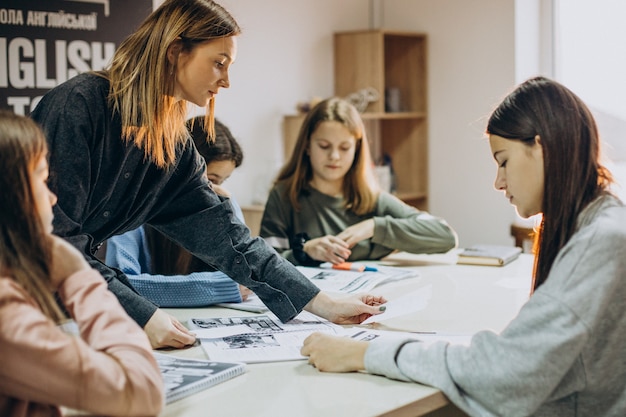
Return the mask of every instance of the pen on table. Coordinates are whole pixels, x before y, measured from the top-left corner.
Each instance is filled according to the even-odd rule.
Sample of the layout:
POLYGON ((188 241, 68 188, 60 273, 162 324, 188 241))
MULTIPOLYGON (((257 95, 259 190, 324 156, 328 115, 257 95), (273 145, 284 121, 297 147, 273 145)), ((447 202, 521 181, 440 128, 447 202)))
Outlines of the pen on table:
POLYGON ((325 262, 320 265, 321 268, 341 270, 355 271, 360 272, 378 272, 378 269, 375 267, 361 264, 357 263, 345 262, 337 264, 333 264, 329 262, 325 262))

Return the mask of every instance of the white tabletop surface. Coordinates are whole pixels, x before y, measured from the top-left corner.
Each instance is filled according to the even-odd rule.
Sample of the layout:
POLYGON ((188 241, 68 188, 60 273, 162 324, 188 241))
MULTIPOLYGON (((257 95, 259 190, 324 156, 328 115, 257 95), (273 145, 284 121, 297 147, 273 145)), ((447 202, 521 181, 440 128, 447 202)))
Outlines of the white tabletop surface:
MULTIPOLYGON (((268 417, 293 416, 336 416, 421 415, 449 404, 440 391, 423 385, 390 380, 383 377, 359 373, 342 374, 322 373, 303 361, 249 364, 245 374, 168 405, 161 416, 166 417, 182 416, 189 417, 213 415, 217 416, 268 417)), ((432 296, 424 310, 368 326, 376 329, 470 334, 485 328, 500 332, 514 316, 528 297, 531 280, 532 256, 523 254, 514 262, 503 267, 463 266, 454 264, 457 256, 452 252, 445 255, 425 255, 395 254, 385 259, 384 264, 413 268, 419 273, 419 277, 380 286, 370 292, 392 299, 426 286, 432 286, 432 296)), ((242 316, 255 314, 240 311, 212 307, 201 309, 166 309, 169 313, 184 321, 192 317, 242 316)), ((204 352, 198 345, 192 348, 168 352, 180 356, 205 358, 204 352)), ((455 407, 448 405, 452 412, 461 413, 455 407)))

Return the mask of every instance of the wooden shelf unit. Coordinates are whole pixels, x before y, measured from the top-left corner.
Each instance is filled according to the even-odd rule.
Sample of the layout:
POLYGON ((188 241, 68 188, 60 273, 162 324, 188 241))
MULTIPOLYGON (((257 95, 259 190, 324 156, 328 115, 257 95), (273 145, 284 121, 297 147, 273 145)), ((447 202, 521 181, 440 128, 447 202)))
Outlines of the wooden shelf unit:
POLYGON ((428 154, 427 99, 427 38, 425 34, 382 30, 366 30, 362 31, 339 32, 334 35, 334 59, 335 95, 344 97, 363 88, 373 87, 380 93, 380 99, 369 104, 363 114, 375 162, 380 161, 385 153, 390 156, 396 180, 396 195, 408 203, 423 209, 428 209, 428 154), (389 112, 386 93, 390 89, 398 89, 400 96, 400 107, 397 112, 389 112))

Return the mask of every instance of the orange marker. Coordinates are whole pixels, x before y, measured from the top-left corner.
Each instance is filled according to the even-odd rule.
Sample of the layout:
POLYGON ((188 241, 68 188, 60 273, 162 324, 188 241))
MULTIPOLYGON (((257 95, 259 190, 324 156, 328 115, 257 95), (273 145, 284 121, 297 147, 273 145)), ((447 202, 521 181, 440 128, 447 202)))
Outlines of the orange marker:
POLYGON ((378 268, 371 266, 361 264, 357 263, 345 262, 337 264, 333 264, 329 262, 325 262, 320 265, 321 268, 343 270, 361 272, 365 271, 366 272, 378 272, 378 268))
POLYGON ((363 272, 365 269, 365 265, 348 262, 342 262, 344 263, 335 264, 333 265, 333 269, 344 270, 363 272))

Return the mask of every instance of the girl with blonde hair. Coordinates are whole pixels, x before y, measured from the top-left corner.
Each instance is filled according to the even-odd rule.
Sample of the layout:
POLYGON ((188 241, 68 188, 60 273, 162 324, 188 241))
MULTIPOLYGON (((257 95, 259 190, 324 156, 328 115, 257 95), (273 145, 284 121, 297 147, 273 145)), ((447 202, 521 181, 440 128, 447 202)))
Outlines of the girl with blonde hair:
POLYGON ((445 221, 408 205, 389 193, 381 191, 373 174, 372 163, 367 136, 361 116, 353 105, 341 98, 333 97, 318 103, 307 115, 300 130, 292 156, 279 173, 265 207, 260 234, 282 255, 296 265, 316 265, 322 262, 340 263, 350 261, 379 259, 396 250, 418 253, 446 252, 456 246, 456 234, 445 221))

